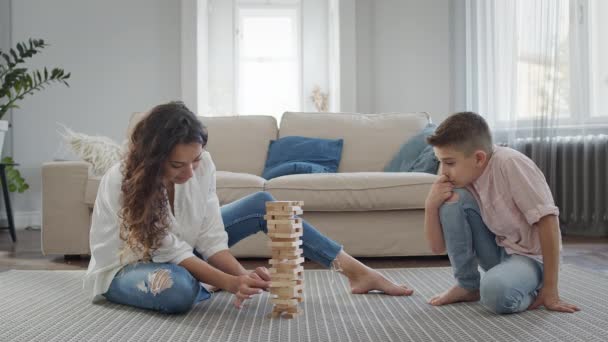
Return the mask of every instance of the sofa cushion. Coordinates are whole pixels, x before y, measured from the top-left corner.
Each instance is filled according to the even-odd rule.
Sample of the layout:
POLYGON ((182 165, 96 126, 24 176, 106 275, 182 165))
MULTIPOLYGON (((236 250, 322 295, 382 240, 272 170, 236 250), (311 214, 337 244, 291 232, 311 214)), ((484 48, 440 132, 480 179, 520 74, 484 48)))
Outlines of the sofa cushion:
MULTIPOLYGON (((399 151, 384 169, 385 172, 425 172, 425 170, 420 168, 420 164, 427 159, 418 160, 420 155, 425 151, 425 157, 428 153, 428 147, 430 147, 426 140, 429 135, 433 134, 437 126, 434 124, 430 123, 420 132, 406 141, 401 147, 399 151), (414 170, 415 165, 418 169, 414 170)), ((428 173, 436 173, 436 169, 434 171, 428 173)))
POLYGON ((221 205, 222 205, 232 202, 252 193, 264 190, 265 179, 255 175, 243 173, 238 173, 223 171, 216 171, 216 191, 221 205))
POLYGON ((437 176, 425 173, 395 173, 373 172, 359 172, 357 173, 318 174, 294 175, 284 176, 267 181, 265 189, 279 200, 299 200, 304 201, 304 211, 357 211, 423 209, 426 196, 437 176))
POLYGON ((201 117, 202 123, 208 127, 209 139, 206 148, 213 158, 217 170, 251 174, 261 176, 263 171, 270 141, 277 139, 277 123, 275 118, 271 116, 232 116, 228 117, 201 117))
MULTIPOLYGON (((206 148, 212 156, 217 170, 246 173, 261 175, 264 168, 269 141, 277 139, 278 131, 276 119, 271 116, 253 115, 245 116, 231 116, 217 117, 199 116, 200 121, 208 128, 209 140, 206 148)), ((134 127, 148 112, 132 113, 127 134, 128 136, 134 127)))
POLYGON ((279 137, 292 136, 302 136, 344 140, 342 156, 338 172, 349 172, 382 171, 399 150, 402 144, 421 131, 430 121, 429 115, 425 113, 399 114, 357 114, 335 113, 303 113, 285 112, 282 117, 279 137))
POLYGON ((337 171, 341 157, 343 143, 343 139, 325 139, 296 136, 288 136, 270 142, 264 171, 261 177, 268 179, 290 174, 315 173, 334 173, 337 171))
POLYGON ((102 176, 89 176, 86 182, 86 184, 84 198, 83 202, 92 208, 94 205, 97 194, 97 193, 102 176))

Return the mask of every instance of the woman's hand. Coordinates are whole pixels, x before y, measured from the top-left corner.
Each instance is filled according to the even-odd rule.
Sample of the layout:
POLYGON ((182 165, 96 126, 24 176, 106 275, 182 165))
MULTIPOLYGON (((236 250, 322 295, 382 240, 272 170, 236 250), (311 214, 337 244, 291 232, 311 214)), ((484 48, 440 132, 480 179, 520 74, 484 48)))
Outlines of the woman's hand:
POLYGON ((442 204, 452 196, 453 192, 454 185, 451 183, 446 175, 441 175, 433 184, 425 202, 425 207, 428 209, 435 209, 439 208, 442 204))
POLYGON ((243 275, 239 276, 234 276, 229 291, 235 294, 236 298, 234 304, 238 309, 242 308, 243 302, 248 299, 249 299, 254 295, 262 293, 262 291, 270 286, 270 282, 254 278, 249 275, 243 275))
MULTIPOLYGON (((257 267, 254 271, 249 273, 250 278, 266 281, 270 281, 271 279, 270 273, 266 267, 257 267)), ((267 291, 267 288, 263 289, 267 291)))

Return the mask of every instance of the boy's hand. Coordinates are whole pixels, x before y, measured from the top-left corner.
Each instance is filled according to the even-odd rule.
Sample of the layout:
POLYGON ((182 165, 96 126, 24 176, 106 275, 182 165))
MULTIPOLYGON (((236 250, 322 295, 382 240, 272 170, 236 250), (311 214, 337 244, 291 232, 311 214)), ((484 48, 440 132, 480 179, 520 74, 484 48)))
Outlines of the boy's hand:
POLYGON ((554 311, 573 313, 580 310, 576 305, 570 304, 565 302, 560 299, 557 290, 548 290, 543 287, 540 291, 534 302, 529 306, 528 310, 532 310, 536 309, 542 305, 549 310, 554 311))
POLYGON ((447 200, 452 196, 453 192, 454 185, 451 183, 446 175, 441 175, 433 184, 425 202, 425 208, 438 208, 447 200))

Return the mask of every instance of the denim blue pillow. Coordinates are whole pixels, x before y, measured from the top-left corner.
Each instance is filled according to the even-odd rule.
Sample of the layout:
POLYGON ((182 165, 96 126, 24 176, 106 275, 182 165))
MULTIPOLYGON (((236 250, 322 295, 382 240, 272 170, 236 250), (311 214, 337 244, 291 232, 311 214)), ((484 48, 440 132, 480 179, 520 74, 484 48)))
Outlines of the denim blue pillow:
POLYGON ((303 162, 286 162, 265 170, 263 176, 266 179, 270 179, 278 177, 285 175, 297 174, 326 173, 335 172, 324 166, 315 163, 303 162))
POLYGON ((439 163, 438 159, 436 157, 432 146, 429 145, 423 149, 423 150, 419 155, 413 162, 407 172, 422 172, 434 174, 437 174, 439 163))
POLYGON ((427 144, 426 139, 429 135, 433 134, 436 128, 436 124, 429 123, 422 131, 403 144, 398 152, 384 169, 385 172, 412 172, 412 168, 420 155, 429 145, 427 144))
POLYGON ((270 142, 264 171, 261 177, 269 179, 288 174, 315 173, 336 173, 339 166, 343 145, 343 139, 330 139, 312 138, 297 136, 288 136, 270 142))

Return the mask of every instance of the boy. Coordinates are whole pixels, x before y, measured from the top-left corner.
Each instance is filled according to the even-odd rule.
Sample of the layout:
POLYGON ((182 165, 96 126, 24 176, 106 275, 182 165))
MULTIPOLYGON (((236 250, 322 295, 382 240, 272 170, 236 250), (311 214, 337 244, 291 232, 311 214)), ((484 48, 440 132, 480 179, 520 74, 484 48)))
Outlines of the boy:
POLYGON ((475 113, 463 112, 448 117, 427 140, 441 163, 440 177, 433 185, 425 203, 425 234, 434 253, 447 252, 458 284, 444 292, 430 299, 429 303, 436 306, 459 302, 481 300, 482 304, 497 314, 514 313, 543 306, 550 310, 569 312, 579 311, 578 307, 560 300, 558 292, 558 274, 561 244, 561 237, 557 217, 559 213, 543 174, 530 159, 513 149, 493 145, 490 131, 484 119, 475 113), (480 280, 478 265, 486 271, 484 277, 480 280))

